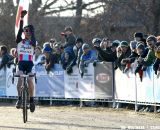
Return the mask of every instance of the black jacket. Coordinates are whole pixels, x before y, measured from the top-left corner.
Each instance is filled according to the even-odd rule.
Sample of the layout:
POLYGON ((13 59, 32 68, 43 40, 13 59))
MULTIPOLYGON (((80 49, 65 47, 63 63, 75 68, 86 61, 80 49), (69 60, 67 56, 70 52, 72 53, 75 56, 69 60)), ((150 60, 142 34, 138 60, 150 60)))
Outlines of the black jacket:
POLYGON ((107 48, 106 50, 102 50, 100 47, 96 47, 95 45, 95 48, 98 52, 98 58, 100 61, 113 62, 117 59, 116 51, 114 52, 110 49, 112 48, 107 48))
POLYGON ((2 56, 2 60, 0 66, 0 70, 4 67, 9 63, 9 61, 13 60, 13 57, 7 53, 6 53, 2 56))
POLYGON ((74 35, 72 33, 68 35, 65 35, 65 43, 64 48, 68 47, 69 46, 74 46, 75 44, 76 39, 74 35))
POLYGON ((47 71, 50 71, 54 66, 54 64, 58 64, 60 60, 60 55, 51 53, 52 54, 50 54, 48 59, 46 59, 45 63, 45 67, 47 71))

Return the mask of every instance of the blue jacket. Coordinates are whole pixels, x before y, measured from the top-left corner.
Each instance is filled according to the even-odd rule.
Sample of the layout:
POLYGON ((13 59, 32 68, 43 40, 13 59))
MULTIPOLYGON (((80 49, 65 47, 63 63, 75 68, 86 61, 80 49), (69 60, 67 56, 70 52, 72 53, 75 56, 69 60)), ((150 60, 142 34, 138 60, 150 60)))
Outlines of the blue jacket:
POLYGON ((69 66, 73 66, 77 63, 75 62, 73 62, 75 58, 75 54, 73 50, 73 46, 69 46, 65 48, 64 49, 64 53, 61 54, 61 63, 63 67, 63 69, 65 69, 69 66), (66 61, 64 56, 66 52, 67 53, 69 54, 69 58, 68 61, 66 61))
POLYGON ((90 51, 86 54, 82 54, 80 60, 81 61, 85 61, 92 60, 93 61, 97 59, 96 52, 93 50, 88 50, 90 51))

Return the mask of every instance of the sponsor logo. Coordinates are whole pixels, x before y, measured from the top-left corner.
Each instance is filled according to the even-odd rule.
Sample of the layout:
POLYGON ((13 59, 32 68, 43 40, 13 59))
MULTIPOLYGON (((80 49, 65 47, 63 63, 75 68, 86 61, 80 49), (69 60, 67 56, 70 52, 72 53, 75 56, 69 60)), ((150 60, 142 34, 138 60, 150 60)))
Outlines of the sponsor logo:
POLYGON ((100 73, 96 75, 96 80, 100 83, 106 83, 110 80, 110 76, 108 74, 104 73, 100 73))

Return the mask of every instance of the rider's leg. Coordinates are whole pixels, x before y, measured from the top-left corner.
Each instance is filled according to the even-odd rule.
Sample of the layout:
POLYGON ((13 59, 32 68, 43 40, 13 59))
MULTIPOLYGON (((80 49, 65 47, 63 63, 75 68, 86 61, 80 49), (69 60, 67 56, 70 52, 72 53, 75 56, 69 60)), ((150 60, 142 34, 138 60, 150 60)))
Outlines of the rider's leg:
MULTIPOLYGON (((31 77, 29 77, 28 80, 28 87, 30 99, 30 111, 33 112, 35 111, 35 107, 33 95, 34 95, 34 85, 31 77)), ((28 63, 28 65, 27 70, 26 70, 28 74, 32 74, 32 71, 33 63, 32 62, 28 63)))
POLYGON ((33 112, 35 111, 35 107, 33 95, 34 95, 34 85, 31 77, 29 77, 28 80, 28 86, 30 99, 30 111, 33 112))
MULTIPOLYGON (((17 89, 18 95, 18 99, 16 103, 16 107, 18 110, 21 106, 22 99, 21 94, 21 88, 22 82, 21 78, 18 78, 17 89)), ((17 74, 23 74, 23 72, 22 71, 18 71, 17 74)))
POLYGON ((34 89, 34 85, 31 77, 29 77, 28 80, 28 85, 29 91, 30 101, 33 102, 34 89))

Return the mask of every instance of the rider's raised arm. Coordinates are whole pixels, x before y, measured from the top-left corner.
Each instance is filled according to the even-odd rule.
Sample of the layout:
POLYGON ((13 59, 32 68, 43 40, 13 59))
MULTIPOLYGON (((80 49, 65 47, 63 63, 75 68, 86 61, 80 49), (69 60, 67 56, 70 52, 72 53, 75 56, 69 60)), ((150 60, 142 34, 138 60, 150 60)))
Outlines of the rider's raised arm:
POLYGON ((21 19, 20 22, 20 24, 18 32, 16 39, 16 43, 18 44, 21 40, 22 42, 22 38, 23 28, 23 19, 21 19))
POLYGON ((18 32, 16 39, 16 42, 17 44, 22 41, 22 37, 23 29, 23 19, 24 17, 27 13, 26 9, 25 11, 24 9, 21 13, 21 17, 20 24, 18 32))

